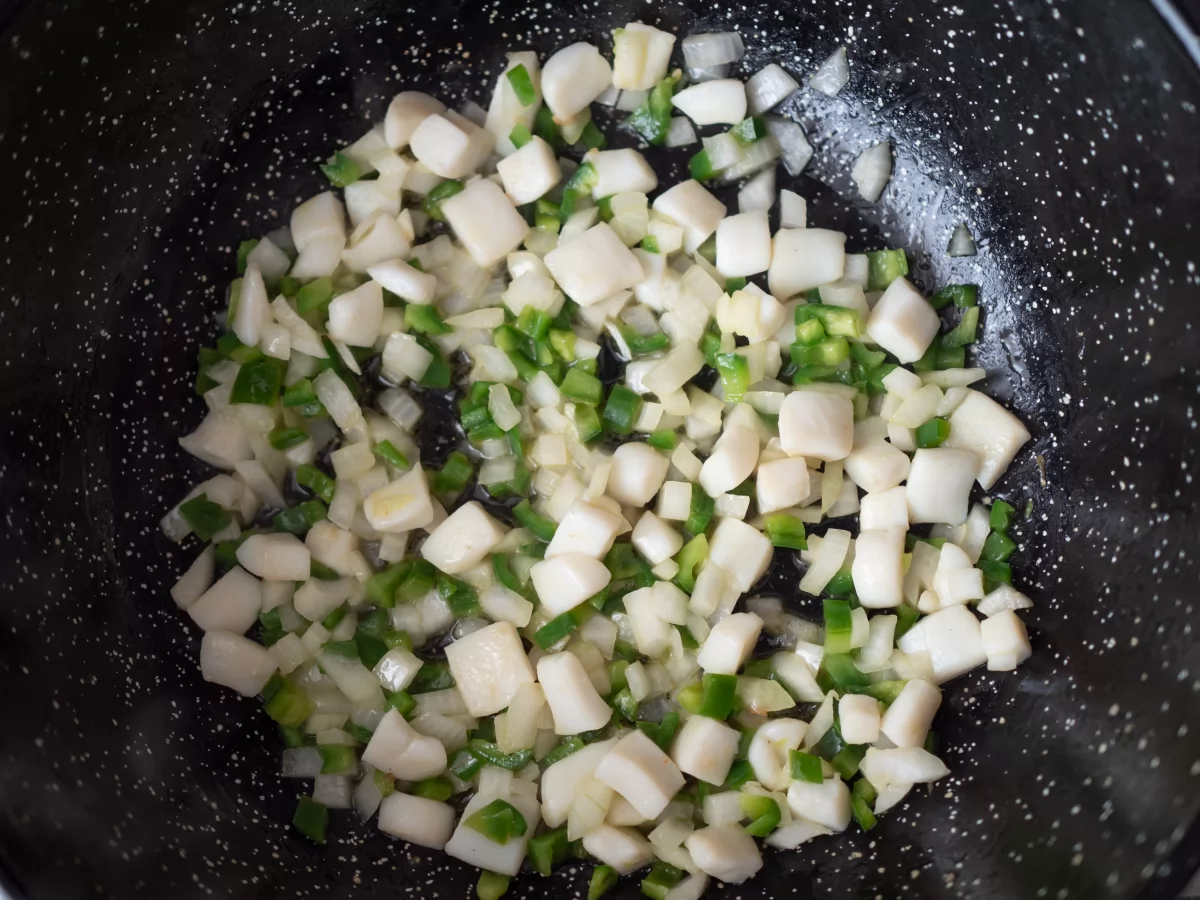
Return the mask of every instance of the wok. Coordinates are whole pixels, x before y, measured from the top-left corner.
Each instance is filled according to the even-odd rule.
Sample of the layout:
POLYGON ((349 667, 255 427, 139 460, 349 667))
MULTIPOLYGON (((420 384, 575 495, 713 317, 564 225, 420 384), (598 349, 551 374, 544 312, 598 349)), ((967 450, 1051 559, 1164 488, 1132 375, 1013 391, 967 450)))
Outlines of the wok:
MULTIPOLYGON (((987 387, 1022 415, 1035 437, 994 493, 1033 513, 1023 524, 1015 578, 1038 604, 1028 617, 1036 654, 1015 674, 975 673, 948 686, 938 728, 953 777, 911 800, 868 835, 853 831, 768 858, 762 877, 717 897, 1173 898, 1200 861, 1200 653, 1197 648, 1200 262, 1200 76, 1183 43, 1147 0, 1070 0, 681 3, 464 2, 215 3, 185 0, 123 4, 86 1, 0 4, 0 240, 1 428, 0 432, 0 858, 17 898, 469 895, 475 872, 336 814, 327 846, 310 844, 287 825, 300 785, 278 778, 278 735, 253 703, 199 679, 196 634, 166 594, 189 556, 162 537, 156 521, 206 470, 174 443, 200 420, 204 403, 191 390, 194 351, 212 340, 235 245, 285 222, 293 203, 323 187, 315 162, 380 118, 390 95, 405 87, 482 100, 507 49, 549 50, 640 18, 682 34, 735 27, 746 37, 748 73, 771 58, 804 75, 842 41, 854 62, 849 88, 834 101, 804 90, 784 106, 803 123, 818 152, 804 176, 780 180, 809 198, 811 221, 848 232, 852 250, 906 246, 924 289, 964 280, 982 284, 985 322, 977 357, 993 374, 987 387), (896 143, 896 173, 881 205, 858 202, 846 174, 858 151, 885 137, 896 143), (952 260, 943 252, 957 222, 967 221, 981 243, 977 258, 952 260)), ((571 897, 587 883, 587 866, 514 881, 515 897, 571 897)), ((802 612, 793 571, 772 580, 802 612)))

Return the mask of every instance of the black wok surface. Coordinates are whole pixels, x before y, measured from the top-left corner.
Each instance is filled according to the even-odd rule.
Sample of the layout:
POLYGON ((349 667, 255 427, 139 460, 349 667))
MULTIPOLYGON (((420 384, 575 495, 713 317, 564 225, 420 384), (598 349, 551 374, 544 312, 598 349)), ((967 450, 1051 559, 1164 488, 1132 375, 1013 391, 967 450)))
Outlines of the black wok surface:
MULTIPOLYGON (((978 359, 995 373, 988 384, 1029 422, 1035 438, 994 493, 1035 512, 1023 527, 1016 582, 1032 596, 1033 660, 1010 676, 978 672, 949 686, 938 727, 953 776, 881 820, 881 827, 772 855, 758 880, 713 894, 742 897, 1172 898, 1200 860, 1200 656, 1196 641, 1200 387, 1200 76, 1148 1, 1070 0, 681 3, 386 3, 259 0, 226 6, 189 0, 119 3, 0 3, 0 507, 0 860, 18 897, 468 897, 475 873, 335 812, 328 845, 311 845, 287 826, 302 784, 278 778, 278 736, 254 704, 199 679, 197 631, 176 612, 166 591, 194 553, 165 541, 156 521, 206 470, 175 444, 203 415, 190 386, 195 349, 211 341, 237 243, 283 224, 293 204, 323 186, 314 162, 379 119, 391 94, 409 86, 482 100, 506 49, 551 49, 639 18, 679 32, 739 28, 750 50, 745 73, 771 58, 802 75, 845 40, 853 62, 851 85, 836 101, 805 91, 788 101, 819 152, 804 176, 779 180, 810 198, 810 222, 848 231, 852 250, 907 246, 924 288, 967 279, 984 285, 985 320, 978 359), (885 137, 897 145, 896 176, 878 207, 855 201, 845 173, 858 151, 885 137), (977 259, 949 260, 943 252, 954 224, 965 219, 981 241, 977 259)), ((588 866, 514 881, 513 897, 564 897, 585 888, 588 866)))

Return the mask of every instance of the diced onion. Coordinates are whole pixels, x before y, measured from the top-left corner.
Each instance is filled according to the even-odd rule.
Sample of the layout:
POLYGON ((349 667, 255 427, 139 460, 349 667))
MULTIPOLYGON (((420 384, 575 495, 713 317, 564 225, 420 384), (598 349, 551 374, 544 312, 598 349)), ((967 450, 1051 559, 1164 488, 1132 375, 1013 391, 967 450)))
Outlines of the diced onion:
POLYGON ((322 767, 322 758, 316 747, 307 746, 283 750, 281 765, 281 776, 287 778, 314 778, 319 775, 322 767))
POLYGON ((480 484, 486 486, 505 483, 512 480, 516 474, 516 460, 511 456, 486 460, 479 470, 478 479, 480 484))
POLYGON ((646 102, 650 94, 650 90, 622 90, 615 106, 619 111, 630 112, 637 109, 646 102))
POLYGON ((313 385, 317 396, 334 421, 343 432, 348 432, 362 421, 361 409, 347 386, 334 370, 330 369, 323 372, 314 380, 313 385))
POLYGON ((717 33, 695 34, 685 37, 681 44, 686 65, 690 68, 704 68, 736 62, 745 55, 745 47, 741 36, 735 32, 721 32, 717 33))
POLYGON ((818 596, 828 583, 842 566, 850 545, 850 533, 839 529, 829 529, 815 551, 808 569, 800 583, 800 590, 818 596))
POLYGON ((775 189, 775 168, 766 168, 747 183, 738 193, 739 212, 743 213, 760 210, 768 210, 773 206, 776 194, 775 189))
POLYGON ((727 131, 713 136, 703 138, 702 142, 708 155, 710 164, 714 171, 723 171, 733 166, 743 158, 745 151, 742 144, 727 131))
POLYGON ((713 66, 700 68, 687 68, 687 79, 689 83, 699 83, 728 77, 731 66, 727 64, 713 66))
POLYGON ((948 257, 968 257, 975 256, 977 252, 976 243, 970 230, 965 223, 960 223, 955 229, 948 246, 947 253, 948 257))
POLYGON ((836 96, 849 80, 849 69, 846 48, 843 46, 834 51, 819 67, 810 79, 810 84, 814 89, 831 97, 836 96))
POLYGON ((377 403, 380 409, 385 413, 400 427, 406 431, 411 432, 422 415, 422 408, 408 392, 400 388, 389 388, 378 394, 377 403))
POLYGON ((797 176, 802 172, 814 155, 814 151, 807 139, 800 125, 790 120, 769 116, 766 120, 767 129, 778 145, 779 154, 789 175, 797 176))
POLYGON ((868 148, 858 158, 852 170, 852 178, 857 185, 861 196, 869 202, 878 202, 892 175, 892 148, 890 142, 885 141, 868 148))
POLYGON ((495 424, 503 431, 508 431, 520 424, 521 416, 512 401, 508 388, 501 384, 491 385, 489 391, 488 410, 495 424))
POLYGON ((694 127, 689 119, 683 116, 672 117, 664 145, 668 147, 678 147, 693 144, 698 140, 694 127))
POLYGON ((746 83, 749 111, 751 115, 760 115, 775 107, 800 87, 799 83, 779 65, 771 63, 750 78, 746 83))

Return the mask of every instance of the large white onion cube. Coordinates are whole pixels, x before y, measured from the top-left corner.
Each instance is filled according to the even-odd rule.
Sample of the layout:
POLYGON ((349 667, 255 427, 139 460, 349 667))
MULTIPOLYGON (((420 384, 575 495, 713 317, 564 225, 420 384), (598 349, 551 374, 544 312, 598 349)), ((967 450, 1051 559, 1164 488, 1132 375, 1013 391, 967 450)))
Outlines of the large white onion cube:
POLYGON ((851 817, 851 798, 848 786, 837 775, 818 784, 802 781, 793 781, 787 792, 788 806, 794 816, 819 824, 835 832, 843 831, 848 827, 851 817))
POLYGON ((690 254, 695 252, 716 230, 726 211, 726 206, 696 180, 692 179, 680 183, 661 194, 652 204, 654 211, 666 217, 684 229, 684 251, 690 254))
POLYGON ((887 608, 899 606, 903 598, 903 557, 905 546, 905 534, 902 530, 862 530, 855 543, 855 556, 851 567, 854 587, 864 608, 887 608))
POLYGON ((740 736, 737 730, 713 718, 697 715, 691 717, 678 733, 671 748, 671 757, 682 772, 714 785, 720 785, 725 782, 737 752, 740 736))
POLYGON ((464 119, 449 112, 428 116, 419 124, 410 137, 410 148, 417 160, 438 176, 447 179, 461 179, 470 174, 481 164, 493 145, 491 135, 464 119))
POLYGON ((542 815, 548 827, 555 828, 565 823, 576 791, 580 784, 592 778, 599 763, 616 744, 618 739, 613 738, 606 741, 587 745, 569 756, 549 766, 541 776, 541 791, 542 815))
POLYGON ((800 293, 842 279, 845 266, 845 234, 828 230, 806 228, 802 229, 782 229, 774 236, 772 257, 768 273, 769 293, 783 302, 800 293))
POLYGON ((233 632, 214 629, 206 632, 202 640, 200 658, 201 673, 204 680, 229 687, 248 697, 258 695, 278 668, 273 656, 259 644, 233 632))
POLYGON ((976 477, 979 460, 974 452, 940 447, 934 448, 918 449, 913 456, 907 482, 906 496, 910 521, 914 523, 939 523, 961 526, 968 517, 970 492, 976 477))
POLYGON ((710 540, 709 563, 719 567, 739 592, 744 593, 765 573, 770 564, 774 549, 770 540, 757 529, 743 521, 732 518, 725 518, 719 523, 710 540))
POLYGON ((597 692, 579 658, 571 652, 559 652, 542 657, 537 664, 538 679, 553 717, 555 733, 559 735, 573 735, 602 728, 608 723, 612 716, 612 710, 597 692))
POLYGON ((920 359, 938 334, 941 323, 936 311, 910 281, 902 277, 897 277, 876 303, 867 322, 867 333, 879 346, 893 354, 902 363, 911 363, 920 359))
POLYGON ((910 655, 923 652, 928 652, 935 683, 941 684, 965 673, 987 661, 979 620, 967 606, 956 605, 944 608, 919 620, 897 643, 899 649, 910 655))
POLYGON ((977 391, 968 390, 965 398, 950 416, 950 436, 941 446, 973 451, 980 461, 977 477, 980 485, 986 490, 990 489, 1005 471, 1019 450, 1032 436, 1021 421, 992 398, 977 391))
POLYGON ((554 151, 544 139, 535 136, 530 141, 497 164, 497 170, 503 182, 504 189, 512 203, 519 206, 531 203, 542 197, 557 185, 562 180, 562 172, 554 151))
POLYGON ((784 400, 779 415, 780 447, 791 457, 801 456, 830 462, 845 459, 854 445, 854 417, 853 404, 848 398, 827 392, 799 390, 791 393, 784 400))
POLYGON ((447 767, 446 751, 442 744, 434 738, 425 736, 417 731, 393 708, 384 714, 362 754, 363 762, 406 781, 416 781, 437 776, 447 767))
POLYGON ((470 501, 458 509, 432 531, 421 548, 421 555, 443 572, 454 575, 464 572, 478 564, 500 544, 506 532, 505 528, 496 520, 476 501, 470 501))
POLYGON ((364 502, 363 511, 371 527, 378 531, 386 533, 402 533, 425 527, 433 521, 434 511, 425 474, 419 464, 395 481, 371 493, 364 502))
POLYGON ((414 131, 428 116, 445 112, 446 108, 442 102, 427 94, 415 91, 405 91, 396 95, 389 105, 384 122, 384 132, 386 143, 394 150, 400 150, 407 146, 414 131))
POLYGON ((613 453, 608 483, 606 488, 607 494, 622 504, 639 508, 648 505, 665 480, 670 466, 670 459, 646 443, 630 442, 622 445, 613 453))
POLYGON ((632 532, 631 541, 640 554, 653 566, 657 565, 674 556, 683 547, 683 537, 677 530, 653 512, 647 510, 638 521, 632 532))
POLYGON ((860 503, 860 529, 865 530, 877 530, 894 529, 906 532, 910 526, 907 502, 907 489, 902 485, 881 492, 869 493, 862 497, 860 503))
POLYGON ((992 671, 1011 671, 1031 656, 1031 647, 1025 625, 1015 612, 1010 609, 999 612, 984 620, 980 625, 983 644, 987 657, 988 669, 992 671))
POLYGON ((279 582, 305 581, 309 579, 311 554, 307 546, 292 533, 258 534, 249 536, 238 548, 236 554, 239 563, 250 573, 268 581, 279 582))
POLYGON ((846 743, 855 745, 872 744, 879 738, 881 717, 879 701, 869 695, 859 694, 847 694, 838 701, 838 714, 841 725, 842 735, 846 743))
POLYGON ((545 102, 553 114, 556 122, 561 125, 570 123, 611 85, 612 79, 612 67, 595 46, 584 42, 579 42, 560 49, 548 59, 542 69, 541 86, 545 102))
POLYGON ((462 191, 442 202, 442 213, 477 265, 487 269, 498 263, 519 247, 529 233, 529 227, 500 187, 489 179, 481 179, 469 185, 462 191))
POLYGON ((883 714, 880 730, 896 747, 919 747, 923 745, 942 699, 942 693, 935 685, 922 679, 909 679, 893 702, 883 714))
POLYGON ((652 863, 655 858, 654 846, 638 831, 630 827, 618 827, 608 824, 604 824, 584 836, 582 840, 585 851, 606 865, 611 866, 619 875, 628 875, 652 863))
POLYGON ((706 673, 735 675, 749 656, 757 642, 763 626, 763 621, 758 615, 751 613, 734 613, 720 621, 712 628, 697 654, 697 662, 706 673))
POLYGON ((844 470, 851 480, 869 493, 881 493, 895 488, 908 477, 910 469, 910 458, 906 453, 892 444, 881 439, 872 439, 861 442, 857 442, 845 460, 844 470))
POLYGON ((502 797, 498 797, 495 791, 479 790, 467 805, 453 834, 444 849, 448 855, 474 866, 511 877, 517 875, 525 859, 528 841, 533 837, 540 821, 540 809, 535 795, 514 791, 502 797), (511 837, 505 845, 497 843, 467 825, 467 820, 476 812, 496 799, 502 799, 514 806, 526 821, 527 829, 524 835, 511 837))
POLYGON ((262 590, 260 581, 239 566, 235 566, 195 601, 187 610, 194 622, 204 631, 216 630, 244 634, 257 620, 262 604, 262 590))
POLYGON ((379 336, 383 316, 384 304, 381 284, 371 280, 351 291, 332 298, 328 308, 328 331, 331 338, 352 346, 367 347, 373 346, 379 336))
POLYGON ((360 274, 365 272, 372 266, 384 261, 407 257, 411 250, 411 240, 409 235, 393 215, 382 212, 371 217, 356 229, 343 253, 343 262, 350 271, 360 274))
POLYGON ((530 576, 539 599, 548 612, 556 616, 573 609, 603 589, 610 582, 611 574, 603 562, 592 556, 576 552, 569 552, 537 562, 530 570, 530 576))
POLYGON ((290 232, 297 251, 303 252, 309 243, 320 238, 334 237, 345 238, 345 209, 340 199, 331 191, 326 191, 313 197, 297 206, 290 217, 290 232))
POLYGON ((767 210, 757 210, 726 217, 720 221, 716 233, 717 269, 726 278, 751 276, 769 270, 772 257, 772 244, 767 210))
POLYGON ((716 443, 712 453, 702 465, 699 478, 700 484, 709 496, 716 497, 727 493, 737 487, 752 475, 758 460, 760 445, 757 432, 749 428, 727 424, 721 437, 716 443))
POLYGON ((390 650, 382 657, 373 670, 383 688, 390 692, 406 690, 424 663, 411 652, 401 647, 397 647, 390 650))
POLYGON ((589 306, 639 284, 644 278, 643 266, 608 224, 601 222, 546 255, 544 262, 557 283, 570 298, 582 306, 589 306))
POLYGON ((758 512, 763 515, 780 510, 800 505, 810 492, 810 478, 805 460, 801 457, 785 458, 759 464, 756 481, 756 500, 758 512))
POLYGON ((642 655, 652 658, 658 657, 669 648, 673 628, 657 613, 653 586, 633 591, 626 595, 623 602, 629 617, 629 622, 637 648, 642 655))
POLYGON ((446 649, 446 659, 470 715, 477 717, 492 715, 506 708, 521 686, 535 681, 535 676, 515 627, 510 622, 497 622, 454 641, 446 649))
POLYGON ((601 560, 612 547, 615 537, 626 526, 621 515, 581 499, 573 504, 559 523, 553 537, 545 551, 544 559, 551 559, 557 556, 570 553, 579 553, 601 560))
MULTIPOLYGON (((801 748, 809 726, 802 720, 790 718, 780 718, 765 722, 755 731, 747 753, 755 778, 763 787, 773 791, 785 791, 791 781, 790 762, 790 751, 801 748)), ((800 665, 806 665, 800 660, 800 665)))
POLYGON ((650 90, 665 77, 676 38, 673 34, 638 22, 625 24, 620 40, 616 40, 614 48, 613 86, 623 90, 637 91, 650 90))
POLYGON ((657 175, 641 153, 631 148, 613 150, 591 150, 584 156, 584 161, 593 165, 597 175, 597 182, 592 191, 592 196, 597 199, 627 192, 649 194, 657 188, 658 182, 657 175))
POLYGON ((455 809, 448 804, 426 798, 395 792, 382 800, 378 813, 378 827, 385 833, 417 845, 437 850, 443 849, 450 838, 455 826, 457 815, 455 809))
POLYGON ((406 261, 399 259, 391 259, 369 266, 367 272, 373 280, 389 291, 396 294, 408 302, 427 305, 433 301, 437 286, 437 277, 433 274, 420 271, 406 261))
POLYGON ((693 832, 685 841, 685 845, 695 864, 702 872, 725 883, 739 884, 752 877, 762 868, 762 857, 755 840, 737 825, 711 825, 693 832))
POLYGON ((684 785, 685 779, 673 761, 643 732, 635 730, 622 737, 597 765, 594 777, 624 797, 647 819, 656 818, 684 785))
POLYGON ((745 118, 748 103, 744 83, 735 79, 716 79, 693 85, 675 94, 672 99, 673 105, 699 125, 727 124, 736 125, 745 118))

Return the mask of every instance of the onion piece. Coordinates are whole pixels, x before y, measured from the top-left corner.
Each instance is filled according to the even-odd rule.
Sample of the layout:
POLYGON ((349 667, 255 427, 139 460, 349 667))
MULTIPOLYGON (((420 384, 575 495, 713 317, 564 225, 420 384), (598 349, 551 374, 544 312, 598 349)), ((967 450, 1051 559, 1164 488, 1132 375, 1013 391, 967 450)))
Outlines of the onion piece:
POLYGON ((271 305, 276 322, 288 330, 290 336, 291 350, 301 352, 309 356, 319 358, 328 358, 328 353, 320 337, 308 322, 295 311, 282 296, 275 298, 271 305))
POLYGON ((809 750, 820 741, 834 724, 835 714, 834 704, 835 700, 835 693, 831 690, 826 696, 821 706, 810 722, 804 740, 804 749, 809 750))
POLYGON ((727 64, 713 66, 700 68, 687 68, 686 72, 688 82, 694 84, 702 83, 708 81, 726 78, 729 74, 731 66, 727 64))
POLYGON ((615 85, 611 85, 605 91, 596 98, 593 102, 603 106, 614 107, 617 105, 621 92, 615 85))
POLYGON ((489 387, 488 400, 488 410, 495 424, 503 431, 508 431, 520 424, 521 416, 512 401, 508 388, 501 384, 496 384, 489 387))
POLYGON ((612 84, 612 67, 592 44, 579 42, 560 49, 548 59, 541 72, 541 86, 545 101, 559 124, 568 123, 584 110, 612 84))
POLYGON ((878 202, 892 175, 892 145, 886 141, 865 150, 858 158, 850 175, 858 187, 860 195, 869 202, 878 202))
POLYGON ((684 146, 696 143, 697 137, 695 130, 690 120, 684 116, 678 116, 671 119, 665 142, 665 146, 670 148, 684 146))
POLYGON ((727 131, 713 136, 702 138, 702 143, 714 171, 723 172, 741 161, 746 151, 743 145, 727 131))
POLYGON ((622 90, 619 98, 615 105, 617 110, 625 112, 632 112, 647 102, 650 92, 649 90, 622 90))
POLYGON ((405 431, 410 432, 419 420, 423 411, 421 407, 410 393, 400 388, 388 388, 379 394, 376 399, 379 409, 389 416, 393 422, 405 431))
POLYGON ((843 45, 833 52, 818 68, 809 81, 810 85, 816 90, 831 97, 836 96, 849 80, 849 69, 846 49, 843 45))
POLYGON ((760 115, 775 107, 800 87, 799 83, 779 65, 772 62, 750 78, 745 85, 750 115, 760 115))
POLYGON ((319 775, 322 767, 322 760, 317 747, 305 746, 297 748, 287 749, 282 752, 280 775, 285 778, 314 778, 319 775))
POLYGON ((767 211, 773 206, 776 194, 775 189, 775 168, 766 168, 747 183, 738 193, 739 212, 743 213, 760 210, 767 211))
POLYGON ((343 432, 348 432, 362 422, 362 411, 349 389, 334 370, 330 369, 321 373, 313 382, 315 392, 333 420, 343 432))
POLYGON ((374 776, 374 767, 364 766, 366 770, 355 789, 353 801, 355 810, 359 816, 360 820, 366 822, 378 811, 383 798, 374 776))
POLYGON ((809 143, 800 125, 792 121, 776 117, 767 117, 765 126, 778 145, 779 155, 782 159, 786 170, 793 176, 798 175, 805 169, 814 154, 813 148, 809 143))
POLYGON ((206 547, 171 589, 171 595, 180 609, 186 609, 202 596, 212 585, 215 565, 215 549, 211 545, 206 547))
POLYGON ((799 584, 801 591, 815 595, 819 594, 842 566, 850 546, 850 533, 840 529, 829 529, 815 551, 807 571, 799 584))
POLYGON ((952 236, 947 249, 947 255, 951 258, 976 256, 977 250, 975 240, 968 226, 964 223, 960 223, 956 228, 952 236))
POLYGON ((745 47, 741 36, 736 32, 721 32, 717 33, 695 34, 685 37, 681 44, 686 66, 690 69, 706 68, 736 62, 745 55, 745 47))
POLYGON ((735 79, 720 79, 692 86, 681 91, 672 98, 673 105, 699 125, 725 124, 736 125, 746 117, 747 99, 745 85, 735 79))

